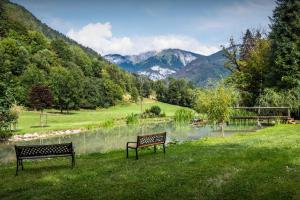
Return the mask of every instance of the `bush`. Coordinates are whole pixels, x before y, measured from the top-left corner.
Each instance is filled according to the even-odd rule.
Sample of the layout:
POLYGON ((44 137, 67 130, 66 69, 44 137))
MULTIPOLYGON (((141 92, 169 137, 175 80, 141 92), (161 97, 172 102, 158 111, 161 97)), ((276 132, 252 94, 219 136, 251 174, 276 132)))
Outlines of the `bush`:
POLYGON ((149 109, 145 109, 147 110, 142 114, 142 118, 146 118, 161 117, 165 117, 165 113, 161 114, 161 108, 158 106, 153 106, 149 109))
POLYGON ((154 114, 154 115, 159 116, 161 112, 161 108, 158 106, 152 106, 149 111, 154 114))
POLYGON ((0 114, 0 137, 1 141, 3 139, 9 138, 7 137, 11 136, 11 132, 10 128, 12 121, 13 123, 14 118, 11 114, 10 112, 6 111, 1 111, 0 114))
POLYGON ((184 109, 180 109, 176 111, 174 117, 175 122, 181 124, 186 124, 190 123, 195 116, 194 112, 192 110, 184 109))
POLYGON ((138 124, 139 122, 139 115, 137 114, 132 113, 129 115, 127 115, 126 119, 126 123, 129 125, 138 124))
POLYGON ((12 136, 12 132, 9 130, 0 130, 0 140, 5 140, 11 136, 12 136))

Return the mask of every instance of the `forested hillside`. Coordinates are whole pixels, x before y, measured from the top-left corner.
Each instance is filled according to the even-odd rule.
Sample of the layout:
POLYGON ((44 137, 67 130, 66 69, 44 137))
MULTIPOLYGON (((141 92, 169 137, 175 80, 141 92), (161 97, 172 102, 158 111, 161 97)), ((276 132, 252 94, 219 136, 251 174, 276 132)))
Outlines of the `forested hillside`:
POLYGON ((42 32, 47 38, 54 39, 61 39, 70 44, 76 45, 81 47, 85 52, 91 55, 98 56, 98 53, 91 49, 87 47, 85 47, 79 44, 75 41, 55 30, 49 27, 47 24, 43 23, 23 7, 7 0, 0 0, 4 2, 2 5, 6 13, 6 17, 11 21, 14 21, 19 23, 26 27, 28 30, 32 30, 42 32))
POLYGON ((49 87, 53 97, 53 105, 61 110, 81 107, 90 108, 99 106, 104 107, 111 106, 122 100, 124 95, 129 95, 133 101, 138 97, 137 83, 138 79, 134 76, 122 70, 117 66, 109 63, 91 49, 85 48, 63 35, 43 24, 24 8, 15 4, 5 1, 1 1, 0 8, 0 47, 1 93, 1 97, 6 96, 6 101, 13 101, 23 105, 30 106, 28 95, 33 86, 44 86, 49 87))
POLYGON ((191 107, 193 94, 193 86, 184 80, 172 80, 161 82, 154 82, 144 76, 129 73, 125 71, 118 66, 107 61, 91 49, 83 47, 79 44, 42 23, 23 7, 8 1, 0 1, 0 119, 0 131, 4 131, 9 130, 11 125, 17 121, 19 106, 24 106, 29 109, 42 110, 46 108, 54 108, 59 109, 61 113, 73 109, 88 108, 86 109, 104 108, 125 102, 137 102, 140 97, 157 97, 157 100, 169 103, 191 107))

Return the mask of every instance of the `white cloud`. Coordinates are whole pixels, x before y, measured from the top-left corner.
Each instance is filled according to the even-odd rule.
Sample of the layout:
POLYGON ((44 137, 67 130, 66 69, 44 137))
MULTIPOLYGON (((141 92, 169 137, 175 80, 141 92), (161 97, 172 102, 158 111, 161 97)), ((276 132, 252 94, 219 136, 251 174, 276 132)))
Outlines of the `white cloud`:
POLYGON ((272 14, 272 10, 276 5, 275 1, 271 0, 246 0, 244 1, 239 1, 221 8, 215 13, 213 18, 210 16, 207 17, 201 16, 201 18, 195 19, 192 26, 197 28, 200 31, 210 31, 208 32, 214 31, 233 32, 233 30, 242 31, 247 28, 255 28, 266 27, 269 22, 268 16, 272 14))
POLYGON ((180 35, 163 35, 143 37, 114 37, 112 31, 112 27, 110 23, 91 23, 78 30, 72 29, 67 32, 67 36, 75 40, 83 45, 87 46, 104 55, 112 53, 124 54, 125 55, 136 54, 141 53, 146 51, 166 49, 167 48, 177 48, 194 52, 206 55, 213 53, 219 50, 219 47, 207 46, 201 43, 196 39, 192 37, 180 35))

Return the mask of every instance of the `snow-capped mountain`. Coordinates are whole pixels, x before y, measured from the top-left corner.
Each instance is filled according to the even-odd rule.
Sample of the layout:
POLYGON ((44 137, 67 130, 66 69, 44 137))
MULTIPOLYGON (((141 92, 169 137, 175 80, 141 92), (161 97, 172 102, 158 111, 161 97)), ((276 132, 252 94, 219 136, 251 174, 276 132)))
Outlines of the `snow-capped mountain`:
POLYGON ((186 51, 178 49, 167 49, 159 51, 151 51, 143 53, 136 55, 125 55, 125 56, 117 54, 110 54, 103 57, 111 62, 116 64, 128 71, 146 75, 154 79, 158 79, 165 78, 170 75, 175 73, 180 69, 199 57, 201 57, 201 55, 186 51))
POLYGON ((163 68, 157 65, 155 66, 153 66, 149 69, 145 71, 138 72, 139 74, 144 75, 148 77, 153 80, 159 80, 167 78, 168 76, 176 73, 176 71, 166 68, 163 68))
POLYGON ((105 58, 107 60, 112 63, 114 63, 118 65, 120 64, 132 62, 130 61, 130 57, 128 56, 123 56, 119 54, 108 54, 110 55, 106 55, 105 58))
POLYGON ((155 51, 150 51, 136 55, 133 55, 129 56, 129 60, 133 63, 135 64, 145 60, 156 55, 159 52, 155 51))
POLYGON ((209 56, 202 55, 191 52, 178 49, 166 49, 159 51, 151 51, 136 55, 126 55, 112 54, 104 56, 105 59, 120 66, 124 69, 128 71, 144 75, 149 77, 150 79, 155 80, 164 79, 170 76, 177 77, 184 77, 189 79, 199 85, 203 85, 209 79, 219 79, 228 75, 229 71, 224 68, 225 59, 222 50, 216 53, 209 56))

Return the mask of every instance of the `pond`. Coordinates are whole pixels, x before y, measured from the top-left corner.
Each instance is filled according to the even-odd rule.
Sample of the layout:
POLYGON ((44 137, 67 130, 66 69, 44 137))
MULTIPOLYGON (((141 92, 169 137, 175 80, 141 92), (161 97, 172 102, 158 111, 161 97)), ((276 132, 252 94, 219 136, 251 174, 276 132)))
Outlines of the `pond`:
MULTIPOLYGON (((6 162, 15 160, 15 154, 14 145, 50 144, 59 143, 73 142, 76 154, 76 155, 98 152, 102 152, 100 153, 116 150, 125 149, 126 142, 131 141, 136 141, 136 136, 157 133, 167 131, 167 143, 172 142, 180 142, 194 140, 205 137, 216 137, 221 136, 221 133, 208 125, 199 127, 190 125, 184 126, 178 126, 171 122, 168 123, 163 123, 149 124, 141 126, 124 126, 88 131, 77 134, 60 136, 28 141, 10 142, 0 143, 0 162, 6 162)), ((225 137, 238 132, 245 133, 256 130, 256 126, 242 126, 233 125, 225 127, 225 137)))

